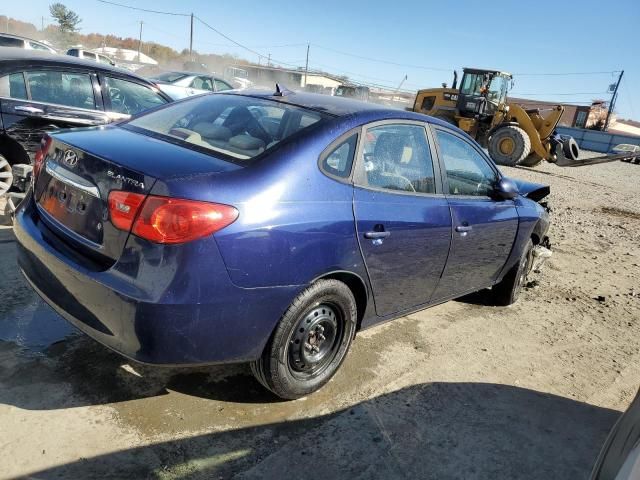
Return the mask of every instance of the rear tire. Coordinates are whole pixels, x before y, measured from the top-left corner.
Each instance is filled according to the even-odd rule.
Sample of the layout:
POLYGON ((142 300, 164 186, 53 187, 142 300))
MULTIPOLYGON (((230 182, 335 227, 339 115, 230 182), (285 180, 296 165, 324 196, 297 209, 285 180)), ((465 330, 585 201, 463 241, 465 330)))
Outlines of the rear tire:
POLYGON ((489 139, 488 146, 489 155, 498 165, 514 166, 525 159, 529 154, 531 150, 531 142, 526 132, 518 126, 509 125, 501 127, 494 132, 489 139))
POLYGON ((317 391, 333 377, 345 358, 355 333, 357 317, 357 310, 355 298, 348 286, 338 280, 319 280, 298 295, 284 314, 259 359, 250 364, 253 375, 265 387, 283 399, 296 399, 317 391))
POLYGON ((573 161, 578 160, 579 156, 579 147, 577 143, 573 137, 563 140, 562 147, 564 156, 568 159, 573 161))
POLYGON ((541 163, 543 159, 535 153, 530 153, 526 158, 519 163, 519 165, 531 168, 535 167, 541 163))
POLYGON ((529 238, 522 255, 519 261, 499 283, 493 286, 492 291, 494 303, 501 306, 507 306, 516 302, 525 283, 528 274, 531 268, 533 256, 533 242, 529 238))

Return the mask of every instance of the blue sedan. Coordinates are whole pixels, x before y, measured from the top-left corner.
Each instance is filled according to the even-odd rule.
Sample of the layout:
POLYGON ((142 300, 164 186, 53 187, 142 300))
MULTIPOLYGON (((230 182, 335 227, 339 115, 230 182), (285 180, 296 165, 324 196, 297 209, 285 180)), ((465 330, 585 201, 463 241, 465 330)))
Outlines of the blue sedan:
POLYGON ((549 216, 540 201, 550 192, 547 186, 508 180, 474 141, 454 127, 428 116, 335 97, 278 90, 274 92, 246 91, 199 96, 156 109, 119 125, 59 132, 44 138, 35 162, 33 187, 15 217, 19 265, 33 288, 67 320, 99 342, 138 362, 175 365, 249 362, 258 381, 279 396, 290 400, 309 394, 327 383, 341 365, 358 330, 488 287, 496 304, 513 304, 533 264, 547 255, 549 216))

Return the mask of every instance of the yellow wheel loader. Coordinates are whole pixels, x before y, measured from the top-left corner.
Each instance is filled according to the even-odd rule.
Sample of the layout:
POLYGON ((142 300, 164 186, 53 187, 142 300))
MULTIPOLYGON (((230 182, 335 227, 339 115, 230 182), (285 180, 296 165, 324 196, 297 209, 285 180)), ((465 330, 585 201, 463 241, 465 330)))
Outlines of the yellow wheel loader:
POLYGON ((562 137, 554 131, 564 111, 564 107, 560 105, 555 106, 544 112, 538 109, 525 110, 520 105, 507 102, 507 93, 512 83, 512 75, 503 71, 471 68, 464 68, 460 87, 457 89, 457 72, 455 72, 452 87, 448 89, 444 83, 442 88, 426 89, 418 91, 412 110, 439 118, 456 126, 469 134, 488 150, 489 154, 496 163, 509 166, 520 165, 532 167, 540 163, 543 159, 552 162, 557 162, 559 158, 572 162, 578 159, 579 151, 578 145, 572 137, 562 137))

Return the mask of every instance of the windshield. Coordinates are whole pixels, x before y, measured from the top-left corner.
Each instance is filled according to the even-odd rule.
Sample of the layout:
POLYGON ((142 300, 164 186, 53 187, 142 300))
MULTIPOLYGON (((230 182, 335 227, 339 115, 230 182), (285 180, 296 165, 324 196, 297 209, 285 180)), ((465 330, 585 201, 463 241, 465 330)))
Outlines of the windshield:
POLYGON ((171 83, 175 82, 187 76, 187 74, 178 72, 167 72, 154 76, 153 79, 156 80, 171 83))
POLYGON ((137 118, 124 125, 139 132, 159 136, 173 143, 205 152, 218 154, 240 163, 255 157, 272 148, 285 139, 321 121, 325 115, 302 108, 278 102, 237 95, 217 94, 187 100, 137 118))

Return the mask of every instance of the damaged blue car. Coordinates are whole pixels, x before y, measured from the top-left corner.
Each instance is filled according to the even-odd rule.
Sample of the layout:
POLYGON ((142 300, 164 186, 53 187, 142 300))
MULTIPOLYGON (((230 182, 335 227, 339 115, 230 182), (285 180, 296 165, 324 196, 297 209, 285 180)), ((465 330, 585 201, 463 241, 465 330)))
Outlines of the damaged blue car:
POLYGON ((496 304, 508 305, 516 301, 532 265, 548 256, 549 215, 542 201, 550 191, 546 186, 507 179, 475 141, 458 129, 431 117, 343 98, 277 90, 205 94, 158 108, 117 125, 57 132, 45 137, 37 155, 32 186, 15 219, 19 266, 34 289, 63 317, 97 341, 133 360, 153 364, 183 365, 248 362, 259 382, 282 398, 299 398, 320 388, 339 370, 357 331, 485 288, 496 304))

